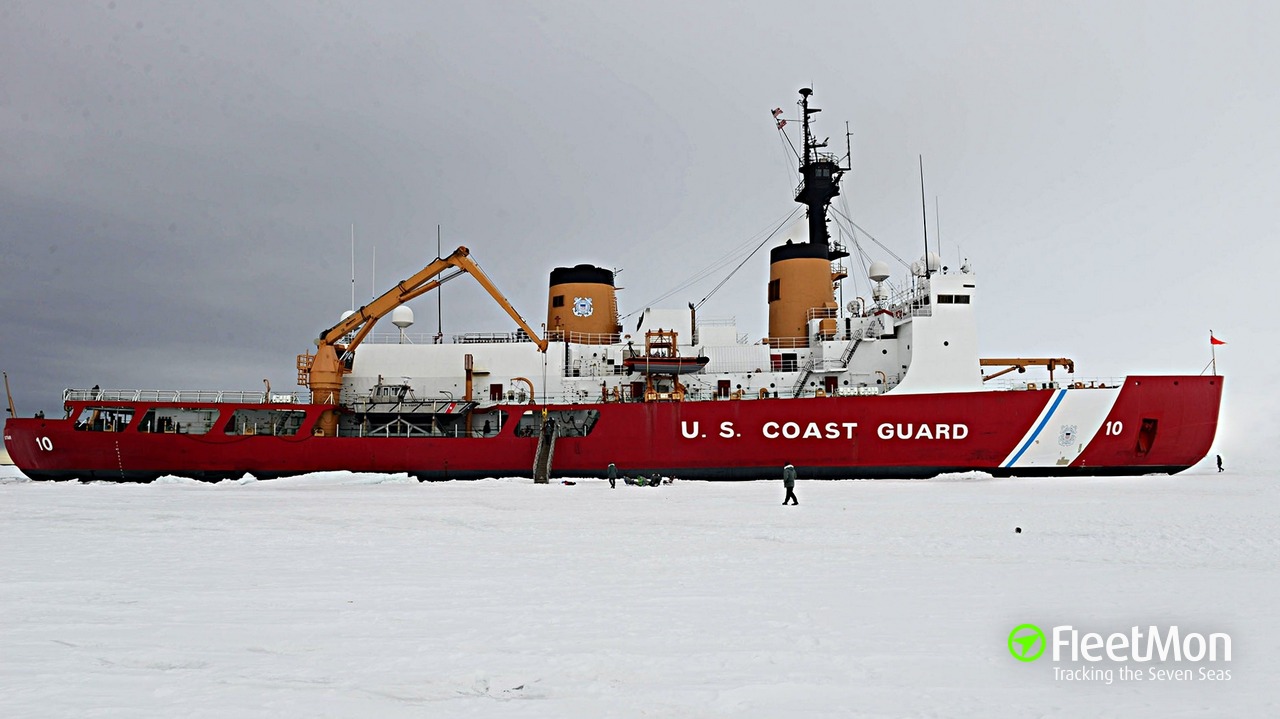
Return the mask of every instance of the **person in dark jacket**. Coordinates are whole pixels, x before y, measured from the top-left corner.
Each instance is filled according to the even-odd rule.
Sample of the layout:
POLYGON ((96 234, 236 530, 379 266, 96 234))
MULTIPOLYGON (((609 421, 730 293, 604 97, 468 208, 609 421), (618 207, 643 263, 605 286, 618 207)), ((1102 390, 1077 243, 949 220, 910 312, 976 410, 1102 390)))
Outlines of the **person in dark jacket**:
POLYGON ((611 489, 616 487, 616 482, 618 474, 617 469, 614 463, 609 463, 607 470, 607 476, 611 489))
POLYGON ((786 495, 783 503, 785 507, 788 503, 798 505, 798 500, 794 493, 794 489, 796 477, 796 471, 793 465, 789 463, 783 467, 783 478, 786 495))

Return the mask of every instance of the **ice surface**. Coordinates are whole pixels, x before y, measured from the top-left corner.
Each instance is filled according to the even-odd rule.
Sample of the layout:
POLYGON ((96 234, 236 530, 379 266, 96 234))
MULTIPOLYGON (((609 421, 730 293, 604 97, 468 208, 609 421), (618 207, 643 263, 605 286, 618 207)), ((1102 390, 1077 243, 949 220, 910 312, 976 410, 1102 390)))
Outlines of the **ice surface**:
POLYGON ((650 489, 583 479, 573 486, 505 480, 419 484, 401 476, 330 473, 266 482, 242 479, 212 485, 173 477, 147 485, 32 483, 0 467, 0 613, 0 716, 217 717, 338 716, 419 717, 1276 716, 1274 678, 1280 670, 1275 473, 1091 479, 994 479, 972 473, 931 481, 798 482, 799 507, 783 507, 781 482, 718 483, 682 482, 650 489), (1055 680, 1051 663, 1014 661, 1005 646, 1010 629, 1025 622, 1109 632, 1158 623, 1234 637, 1230 682, 1070 682, 1055 680))

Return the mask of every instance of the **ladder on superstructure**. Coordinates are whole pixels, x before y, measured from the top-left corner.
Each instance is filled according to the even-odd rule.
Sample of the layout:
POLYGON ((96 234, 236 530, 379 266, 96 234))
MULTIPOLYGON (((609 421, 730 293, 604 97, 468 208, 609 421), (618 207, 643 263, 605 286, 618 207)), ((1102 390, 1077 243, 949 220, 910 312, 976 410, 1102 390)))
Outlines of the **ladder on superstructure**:
POLYGON ((805 384, 814 371, 814 366, 815 360, 811 356, 806 362, 800 374, 800 376, 793 388, 793 398, 799 398, 803 391, 805 384))
POLYGON ((856 349, 863 339, 860 334, 851 341, 842 355, 841 360, 841 364, 846 368, 847 368, 856 349))

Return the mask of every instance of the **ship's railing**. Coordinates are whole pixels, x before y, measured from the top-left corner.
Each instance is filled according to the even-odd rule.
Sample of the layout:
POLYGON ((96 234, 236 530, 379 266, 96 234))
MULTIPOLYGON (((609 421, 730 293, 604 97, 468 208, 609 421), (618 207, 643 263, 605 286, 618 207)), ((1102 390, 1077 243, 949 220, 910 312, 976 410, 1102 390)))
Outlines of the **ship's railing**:
POLYGON ((624 367, 620 362, 612 364, 593 358, 576 357, 571 361, 565 372, 565 377, 593 377, 616 376, 625 374, 624 367))
MULTIPOLYGON (((531 338, 522 329, 513 332, 473 333, 454 334, 448 338, 451 344, 483 344, 531 342, 531 338)), ((365 344, 444 344, 445 337, 439 334, 386 332, 370 334, 365 340, 365 344)), ((548 334, 548 341, 563 340, 563 333, 552 332, 548 334)))
POLYGON ((895 319, 901 319, 907 316, 916 317, 928 317, 932 316, 932 306, 927 302, 927 298, 914 298, 909 300, 890 303, 888 307, 889 311, 895 319))
MULTIPOLYGON (((620 334, 616 333, 587 333, 571 331, 567 333, 567 338, 570 343, 597 345, 608 345, 620 343, 620 334)), ((561 332, 554 333, 563 337, 565 333, 561 332)))
POLYGON ((103 389, 64 389, 64 401, 187 403, 201 404, 220 403, 277 403, 284 404, 305 403, 308 399, 303 392, 289 392, 285 393, 254 391, 194 390, 121 389, 101 390, 103 389))
POLYGON ((454 344, 475 344, 508 343, 528 342, 530 339, 527 334, 521 331, 506 333, 468 333, 453 335, 452 339, 454 344))
POLYGON ((393 332, 385 333, 373 332, 363 341, 367 344, 429 344, 438 343, 439 338, 437 335, 422 333, 407 333, 393 332))
POLYGON ((1054 389, 1114 389, 1122 386, 1124 379, 1119 377, 1089 378, 1069 376, 1065 377, 1057 376, 1051 383, 1046 376, 1033 377, 1016 380, 995 380, 985 383, 984 387, 989 389, 1013 391, 1021 390, 1054 389))
POLYGON ((771 337, 767 339, 767 344, 774 349, 786 349, 807 348, 810 340, 806 337, 771 337))

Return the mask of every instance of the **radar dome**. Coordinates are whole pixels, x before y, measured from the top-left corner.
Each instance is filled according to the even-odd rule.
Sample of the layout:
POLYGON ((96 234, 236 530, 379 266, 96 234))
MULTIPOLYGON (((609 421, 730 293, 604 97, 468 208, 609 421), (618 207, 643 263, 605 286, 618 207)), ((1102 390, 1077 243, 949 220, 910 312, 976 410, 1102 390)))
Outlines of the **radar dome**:
POLYGON ((876 261, 871 263, 868 273, 868 278, 875 282, 882 282, 886 280, 890 277, 890 269, 886 262, 876 261))
POLYGON ((340 322, 347 320, 350 317, 356 313, 352 310, 346 310, 341 314, 340 318, 340 322))
POLYGON ((402 305, 395 308, 390 316, 393 324, 402 330, 410 326, 414 323, 414 316, 412 310, 407 306, 402 305))

